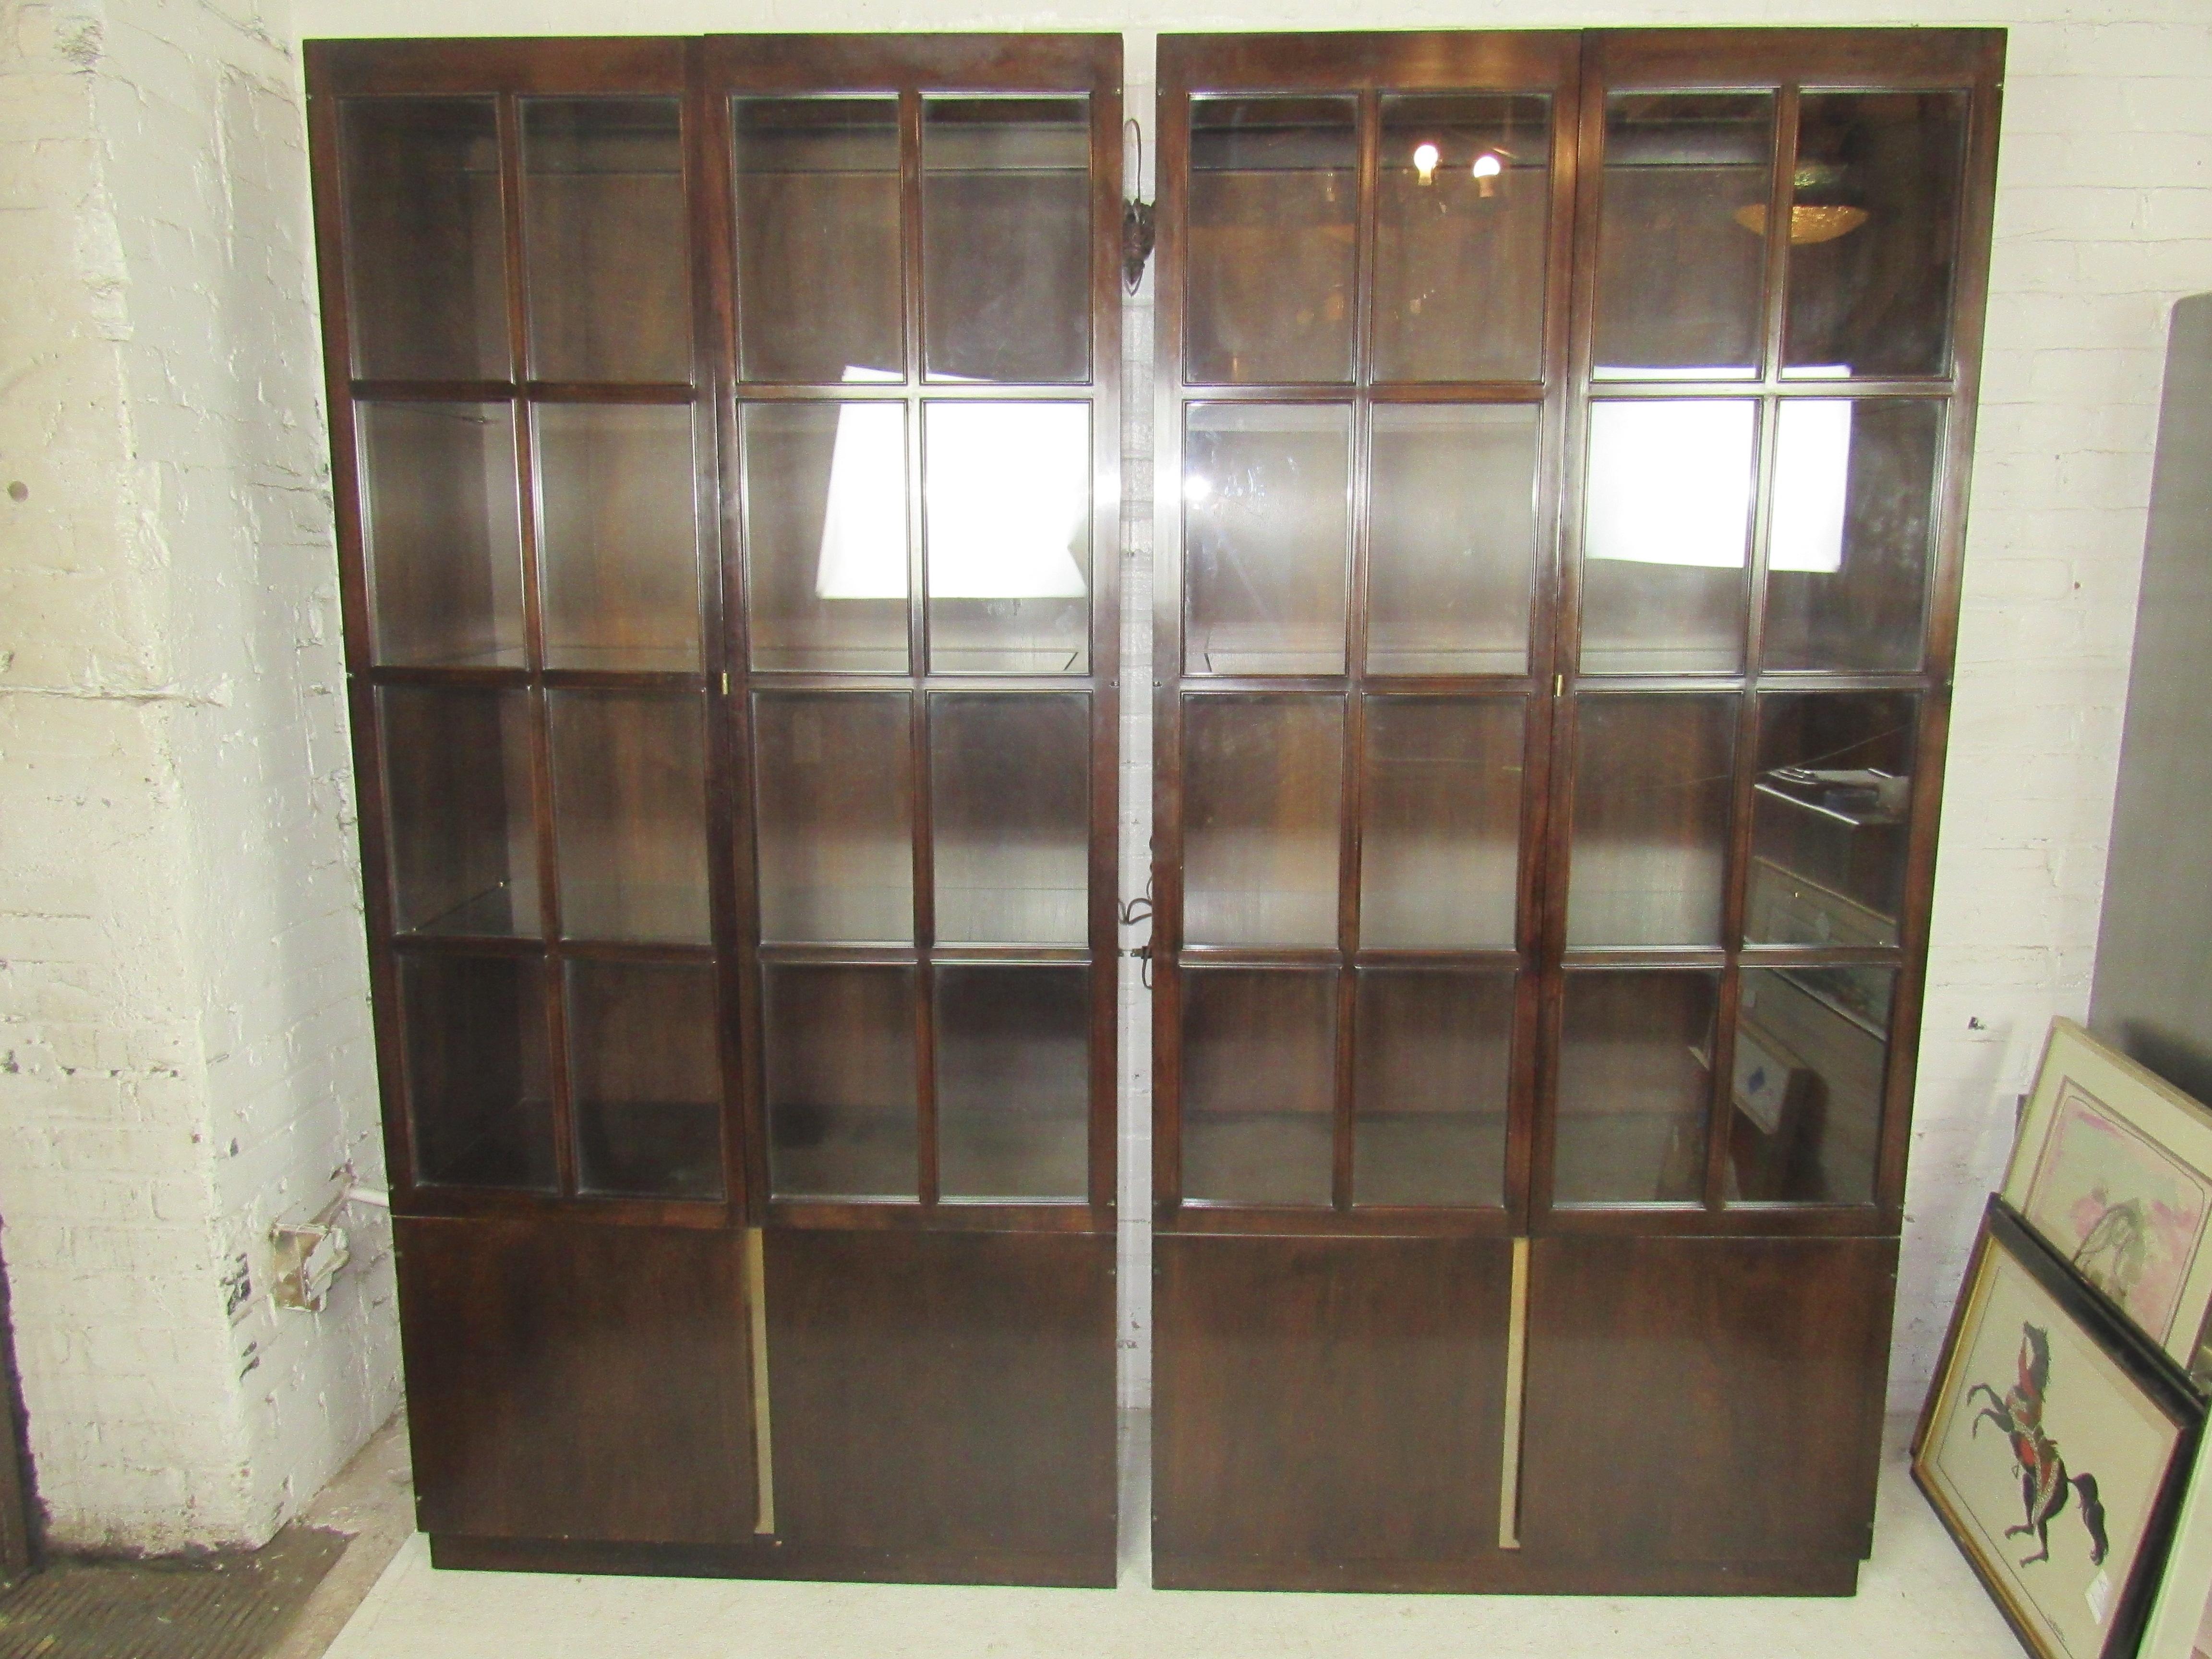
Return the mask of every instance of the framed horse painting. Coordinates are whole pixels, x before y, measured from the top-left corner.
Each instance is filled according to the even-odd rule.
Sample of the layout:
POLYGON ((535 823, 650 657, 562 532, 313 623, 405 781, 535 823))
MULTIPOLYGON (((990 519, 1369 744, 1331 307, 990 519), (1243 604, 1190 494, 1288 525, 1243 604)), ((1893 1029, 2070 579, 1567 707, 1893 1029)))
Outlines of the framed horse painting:
POLYGON ((1913 1474, 2029 1650, 2041 1659, 2124 1659, 2136 1653, 2203 1422, 2205 1407, 2179 1366, 2092 1289, 2078 1272, 2035 1237, 2002 1199, 1991 1198, 1913 1447, 1913 1474))
POLYGON ((2212 1353, 2203 1350, 2207 1310, 2212 1304, 2212 1111, 2066 1019, 2054 1020, 2002 1194, 2033 1231, 2118 1304, 2178 1363, 2212 1382, 2212 1353))

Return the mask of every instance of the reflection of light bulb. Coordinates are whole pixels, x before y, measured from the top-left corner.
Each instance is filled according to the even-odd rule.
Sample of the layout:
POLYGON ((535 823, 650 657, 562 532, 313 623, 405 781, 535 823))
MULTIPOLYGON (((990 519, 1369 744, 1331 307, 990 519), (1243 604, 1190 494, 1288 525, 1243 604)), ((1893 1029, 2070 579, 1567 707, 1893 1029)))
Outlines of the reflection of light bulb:
POLYGON ((1440 157, 1438 148, 1434 143, 1424 142, 1417 146, 1413 154, 1413 161, 1420 184, 1425 186, 1432 184, 1434 173, 1440 157))
POLYGON ((1184 494, 1187 501, 1194 504, 1202 503, 1209 498, 1212 493, 1211 481, 1202 474, 1193 473, 1187 475, 1184 485, 1184 494))
POLYGON ((1495 190, 1494 179, 1502 173, 1503 164, 1499 155, 1492 152, 1485 152, 1475 158, 1472 168, 1472 175, 1478 181, 1479 195, 1486 198, 1492 196, 1495 190))

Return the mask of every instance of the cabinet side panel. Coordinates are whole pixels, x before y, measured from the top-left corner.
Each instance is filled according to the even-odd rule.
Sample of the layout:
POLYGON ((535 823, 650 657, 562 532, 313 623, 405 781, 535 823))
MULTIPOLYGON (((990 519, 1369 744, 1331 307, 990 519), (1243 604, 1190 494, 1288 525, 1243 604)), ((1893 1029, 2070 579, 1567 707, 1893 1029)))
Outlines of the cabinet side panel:
POLYGON ((1533 1244, 1522 1494, 1523 1547, 1547 1559, 1603 1561, 1624 1565, 1725 1560, 1741 1563, 1864 1559, 1869 1550, 1898 1245, 1894 1239, 1547 1237, 1533 1244))
POLYGON ((402 1320, 419 1523, 426 1532, 480 1537, 699 1544, 750 1540, 755 1506, 740 1232, 539 1221, 399 1218, 397 1224, 402 1320))

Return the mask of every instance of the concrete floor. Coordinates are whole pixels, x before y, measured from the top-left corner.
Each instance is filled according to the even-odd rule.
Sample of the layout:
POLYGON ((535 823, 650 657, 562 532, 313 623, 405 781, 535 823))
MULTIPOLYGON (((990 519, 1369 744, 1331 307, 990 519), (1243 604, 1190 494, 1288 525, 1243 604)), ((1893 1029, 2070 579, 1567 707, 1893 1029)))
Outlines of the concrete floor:
MULTIPOLYGON (((421 1537, 406 1541, 329 1650, 330 1659, 1583 1659, 1583 1656, 1684 1655, 1710 1659, 2011 1659, 2021 1650, 1905 1473, 1903 1420, 1894 1424, 1881 1488, 1874 1554, 1854 1600, 1630 1599, 1372 1596, 1152 1591, 1147 1582, 1144 1470, 1125 1456, 1123 1573, 1119 1590, 1055 1590, 566 1577, 433 1571, 421 1537)), ((1146 1431, 1142 1416, 1130 1413, 1124 1435, 1146 1431)))

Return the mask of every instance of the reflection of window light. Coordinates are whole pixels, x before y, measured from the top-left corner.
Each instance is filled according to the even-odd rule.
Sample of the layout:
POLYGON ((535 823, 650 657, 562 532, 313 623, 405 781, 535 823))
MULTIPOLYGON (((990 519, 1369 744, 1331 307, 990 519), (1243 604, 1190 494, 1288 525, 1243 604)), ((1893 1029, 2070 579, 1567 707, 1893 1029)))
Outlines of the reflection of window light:
MULTIPOLYGON (((938 599, 1079 598, 1088 591, 1078 554, 1089 508, 1089 416, 1084 404, 936 403, 927 405, 925 439, 925 514, 930 595, 938 599)), ((898 403, 852 403, 841 405, 832 454, 815 588, 825 599, 904 599, 908 592, 904 412, 898 403)), ((848 369, 848 381, 879 378, 873 373, 848 369)))
POLYGON ((929 405, 925 438, 925 514, 930 597, 936 599, 1075 598, 1087 592, 1076 555, 1089 507, 1089 416, 1085 404, 1060 403, 991 404, 943 403, 929 405))
POLYGON ((1209 499, 1212 493, 1212 481, 1204 474, 1193 471, 1186 475, 1183 489, 1186 501, 1193 504, 1200 504, 1209 499))
POLYGON ((1593 405, 1584 546, 1588 559, 1716 568, 1741 568, 1745 561, 1753 449, 1754 404, 1745 399, 1602 401, 1593 405))
POLYGON ((1778 431, 1769 552, 1770 568, 1832 574, 1841 568, 1853 406, 1849 400, 1820 398, 1784 402, 1778 431))
POLYGON ((904 410, 896 402, 840 405, 828 485, 816 587, 823 598, 903 599, 908 592, 904 410))
MULTIPOLYGON (((1602 401, 1593 406, 1585 543, 1587 558, 1718 568, 1741 568, 1745 561, 1753 432, 1753 405, 1746 400, 1602 401)), ((1831 574, 1841 569, 1854 405, 1848 399, 1787 400, 1780 406, 1767 562, 1772 570, 1831 574)))

